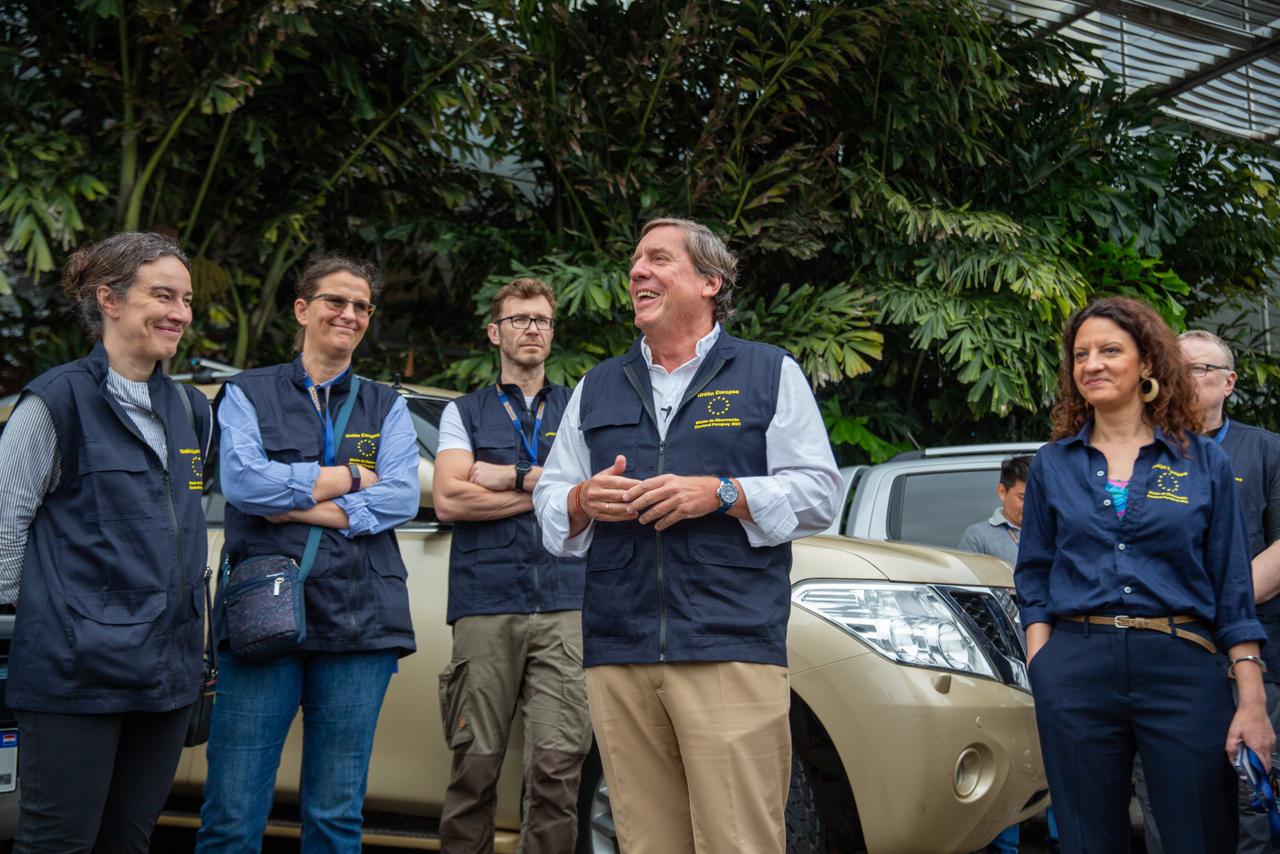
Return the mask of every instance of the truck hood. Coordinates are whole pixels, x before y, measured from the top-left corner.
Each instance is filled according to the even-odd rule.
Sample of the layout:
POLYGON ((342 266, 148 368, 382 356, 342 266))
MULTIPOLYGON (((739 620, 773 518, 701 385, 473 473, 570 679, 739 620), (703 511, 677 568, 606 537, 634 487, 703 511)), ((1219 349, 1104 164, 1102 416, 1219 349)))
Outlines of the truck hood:
POLYGON ((807 579, 885 580, 889 581, 970 586, 1013 587, 1013 572, 1007 563, 993 557, 955 550, 901 543, 823 535, 801 539, 793 545, 792 583, 807 579))

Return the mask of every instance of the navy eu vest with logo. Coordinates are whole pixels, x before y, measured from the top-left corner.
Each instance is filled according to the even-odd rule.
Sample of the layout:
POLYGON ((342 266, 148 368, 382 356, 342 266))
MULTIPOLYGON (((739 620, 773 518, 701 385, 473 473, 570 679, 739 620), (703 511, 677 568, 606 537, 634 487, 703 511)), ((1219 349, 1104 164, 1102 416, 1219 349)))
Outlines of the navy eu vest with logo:
MULTIPOLYGON (((786 666, 786 630, 790 607, 791 544, 753 548, 738 519, 715 513, 683 521, 661 532, 639 522, 595 523, 588 559, 583 611, 584 665, 698 661, 741 661, 786 666)), ((665 473, 689 476, 746 477, 768 475, 766 432, 776 409, 783 350, 720 334, 672 414, 665 440, 659 438, 655 411, 647 366, 638 341, 627 354, 602 363, 584 377, 580 399, 580 426, 590 452, 592 472, 609 467, 620 453, 627 458, 625 476, 642 480, 665 473)))
POLYGON ((168 450, 168 471, 107 387, 108 359, 100 342, 87 357, 50 370, 25 388, 46 404, 55 427, 61 469, 57 487, 43 501, 28 532, 5 699, 12 708, 38 712, 79 713, 164 712, 194 703, 199 689, 203 646, 203 577, 208 552, 203 507, 203 446, 210 429, 209 406, 199 391, 176 385, 157 368, 147 382, 152 407, 164 425, 168 450), (187 393, 195 420, 195 430, 178 395, 187 393))
MULTIPOLYGON (((580 558, 558 558, 544 549, 540 527, 532 510, 517 516, 498 520, 454 523, 451 549, 447 620, 450 624, 463 617, 482 614, 518 614, 581 609, 585 560, 580 558)), ((509 466, 529 457, 493 385, 455 400, 477 461, 509 466)), ((530 435, 539 405, 547 403, 539 430, 536 465, 544 466, 571 392, 563 386, 545 385, 527 408, 519 386, 504 385, 504 390, 526 436, 530 435)))
MULTIPOLYGON (((393 530, 347 538, 334 529, 324 529, 314 563, 305 585, 307 639, 301 649, 313 651, 342 652, 395 649, 406 655, 416 649, 410 614, 405 568, 393 530)), ((294 362, 242 372, 230 380, 245 394, 257 413, 264 450, 271 461, 287 464, 322 461, 323 429, 305 384, 306 375, 299 358, 294 362)), ((311 526, 303 524, 276 524, 240 511, 228 502, 226 510, 226 553, 233 564, 253 556, 284 554, 300 562, 311 526)), ((363 378, 343 436, 338 438, 335 462, 375 464, 382 426, 398 395, 392 388, 363 378)), ((334 421, 350 390, 350 373, 330 387, 328 405, 334 421)), ((220 644, 225 642, 220 596, 217 605, 216 635, 220 644)))

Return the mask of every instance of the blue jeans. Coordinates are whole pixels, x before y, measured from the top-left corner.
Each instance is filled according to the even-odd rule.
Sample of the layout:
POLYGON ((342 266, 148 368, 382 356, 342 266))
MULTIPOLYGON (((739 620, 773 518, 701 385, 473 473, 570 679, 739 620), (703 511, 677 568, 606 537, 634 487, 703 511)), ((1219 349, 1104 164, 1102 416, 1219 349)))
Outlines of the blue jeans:
POLYGON ((300 786, 301 850, 308 852, 359 852, 361 848, 362 809, 375 729, 383 698, 398 657, 396 650, 352 653, 296 653, 267 664, 249 664, 224 653, 219 659, 220 671, 207 751, 208 766, 197 846, 197 852, 259 852, 270 808, 282 747, 299 706, 303 709, 303 751, 300 786))

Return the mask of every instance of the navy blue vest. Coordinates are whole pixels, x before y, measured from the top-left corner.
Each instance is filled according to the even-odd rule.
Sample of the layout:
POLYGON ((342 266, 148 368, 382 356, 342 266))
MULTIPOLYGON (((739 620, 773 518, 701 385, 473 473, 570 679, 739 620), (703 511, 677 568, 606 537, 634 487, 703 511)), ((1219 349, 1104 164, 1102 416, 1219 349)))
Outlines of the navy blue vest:
MULTIPOLYGON (((547 611, 577 610, 582 607, 584 558, 558 558, 544 549, 540 527, 532 510, 510 518, 480 522, 458 521, 453 524, 447 618, 450 624, 463 617, 481 614, 524 614, 547 611)), ((510 466, 528 456, 493 385, 486 387, 454 401, 472 443, 476 461, 510 466)), ((547 401, 538 439, 536 465, 544 466, 571 392, 563 386, 545 385, 536 395, 530 412, 517 385, 504 385, 505 393, 528 436, 541 401, 547 401)))
MULTIPOLYGON (((393 530, 347 538, 334 529, 325 529, 310 574, 305 582, 307 638, 302 650, 340 652, 395 649, 406 655, 416 649, 410 615, 405 568, 393 530)), ((293 362, 243 372, 230 379, 245 395, 257 412, 264 449, 269 460, 287 464, 322 461, 324 432, 305 385, 306 375, 299 358, 293 362)), ((229 503, 226 509, 226 552, 233 564, 253 556, 284 554, 300 561, 311 526, 303 524, 275 524, 242 512, 229 503)), ((336 463, 344 465, 353 460, 374 461, 383 423, 398 395, 391 387, 362 379, 356 401, 336 451, 336 463)), ((331 387, 328 404, 335 421, 350 389, 349 374, 331 387)), ((215 631, 220 646, 225 642, 220 590, 215 631)))
POLYGON ((211 424, 208 402, 196 389, 180 388, 156 369, 148 381, 151 404, 166 428, 168 472, 106 385, 109 360, 100 342, 87 357, 49 370, 25 388, 48 406, 56 431, 61 470, 58 486, 42 503, 29 531, 10 656, 6 701, 12 708, 41 712, 79 713, 164 712, 192 704, 199 690, 202 655, 203 577, 208 544, 203 509, 203 445, 211 424), (194 432, 178 394, 187 393, 196 419, 194 432))
MULTIPOLYGON (((738 661, 786 665, 786 630, 790 607, 791 545, 751 548, 740 521, 725 514, 713 514, 683 521, 661 532, 637 522, 596 523, 588 559, 583 612, 584 665, 696 661, 738 661)), ((766 433, 776 408, 783 350, 721 333, 670 418, 666 441, 660 441, 655 414, 647 366, 638 342, 627 353, 596 366, 582 381, 580 425, 590 451, 592 472, 604 469, 621 453, 627 460, 626 476, 643 480, 663 473, 741 477, 768 475, 766 433)))

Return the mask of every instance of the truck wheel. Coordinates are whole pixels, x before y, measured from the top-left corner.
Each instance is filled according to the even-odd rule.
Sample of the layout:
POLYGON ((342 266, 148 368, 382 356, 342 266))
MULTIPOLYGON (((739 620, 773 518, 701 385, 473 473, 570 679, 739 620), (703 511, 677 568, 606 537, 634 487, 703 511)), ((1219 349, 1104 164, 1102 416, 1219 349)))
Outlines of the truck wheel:
POLYGON ((785 812, 787 854, 824 854, 828 851, 825 829, 819 809, 817 791, 808 767, 801 756, 793 750, 790 787, 785 812))
POLYGON ((607 786, 598 749, 593 740, 592 748, 582 768, 578 802, 578 836, 575 854, 619 854, 620 850, 612 819, 607 786))

